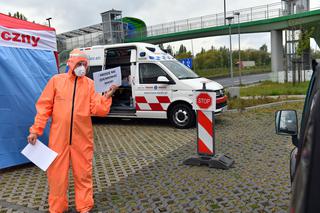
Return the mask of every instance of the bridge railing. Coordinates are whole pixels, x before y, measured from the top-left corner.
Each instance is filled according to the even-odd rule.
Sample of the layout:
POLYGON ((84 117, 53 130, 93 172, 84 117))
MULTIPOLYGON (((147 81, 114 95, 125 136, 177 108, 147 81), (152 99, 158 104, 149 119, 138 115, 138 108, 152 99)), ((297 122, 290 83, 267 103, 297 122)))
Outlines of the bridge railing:
MULTIPOLYGON (((176 21, 156 25, 148 26, 144 29, 139 31, 134 34, 131 34, 130 38, 140 38, 147 37, 156 36, 174 33, 192 30, 203 29, 212 27, 223 26, 225 25, 224 13, 219 13, 217 14, 204 16, 193 18, 176 21)), ((266 19, 284 16, 289 14, 283 7, 281 2, 261 6, 253 7, 237 10, 227 12, 226 16, 235 16, 231 24, 238 23, 238 16, 234 15, 235 12, 239 12, 239 22, 241 23, 266 19)))

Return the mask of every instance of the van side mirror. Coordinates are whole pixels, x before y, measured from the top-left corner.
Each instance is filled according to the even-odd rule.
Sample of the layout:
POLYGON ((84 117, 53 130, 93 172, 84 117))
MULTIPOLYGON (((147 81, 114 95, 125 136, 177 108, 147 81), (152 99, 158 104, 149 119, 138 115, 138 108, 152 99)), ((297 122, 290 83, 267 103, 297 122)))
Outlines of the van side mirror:
POLYGON ((275 123, 276 133, 279 135, 286 135, 297 136, 298 132, 297 117, 297 112, 294 110, 279 110, 281 111, 277 111, 275 115, 275 123))
POLYGON ((133 49, 131 51, 130 59, 130 63, 136 63, 137 61, 137 50, 133 49))
POLYGON ((157 79, 157 83, 160 83, 169 84, 170 82, 168 78, 164 76, 159 76, 157 79))

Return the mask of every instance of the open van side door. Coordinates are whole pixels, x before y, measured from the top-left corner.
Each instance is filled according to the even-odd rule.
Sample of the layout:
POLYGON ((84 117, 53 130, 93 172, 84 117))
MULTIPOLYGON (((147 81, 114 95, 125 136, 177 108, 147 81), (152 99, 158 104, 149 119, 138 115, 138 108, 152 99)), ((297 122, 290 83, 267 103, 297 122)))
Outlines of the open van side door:
POLYGON ((105 49, 105 69, 115 68, 116 67, 120 67, 121 70, 122 84, 116 92, 113 97, 113 102, 111 108, 110 114, 117 114, 127 116, 135 116, 136 109, 135 109, 133 101, 132 86, 132 71, 136 63, 136 46, 128 46, 126 47, 112 47, 105 49))

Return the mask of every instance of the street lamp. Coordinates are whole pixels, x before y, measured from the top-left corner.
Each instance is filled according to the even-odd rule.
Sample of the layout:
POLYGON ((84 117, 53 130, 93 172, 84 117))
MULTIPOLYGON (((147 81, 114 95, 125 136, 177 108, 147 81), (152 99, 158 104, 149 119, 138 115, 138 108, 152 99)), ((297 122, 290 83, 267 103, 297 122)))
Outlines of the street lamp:
POLYGON ((234 18, 234 16, 233 16, 226 17, 226 20, 228 20, 229 28, 229 32, 230 48, 230 57, 229 55, 230 59, 230 73, 232 81, 232 88, 234 85, 233 71, 233 67, 232 52, 232 46, 231 31, 231 23, 234 18))
POLYGON ((238 16, 238 37, 239 53, 239 57, 238 61, 239 65, 238 63, 239 69, 239 77, 240 85, 242 84, 241 73, 241 65, 242 67, 241 58, 241 53, 240 38, 240 12, 234 12, 234 15, 238 16))
POLYGON ((53 18, 50 17, 45 19, 48 21, 49 27, 51 27, 50 20, 53 18))

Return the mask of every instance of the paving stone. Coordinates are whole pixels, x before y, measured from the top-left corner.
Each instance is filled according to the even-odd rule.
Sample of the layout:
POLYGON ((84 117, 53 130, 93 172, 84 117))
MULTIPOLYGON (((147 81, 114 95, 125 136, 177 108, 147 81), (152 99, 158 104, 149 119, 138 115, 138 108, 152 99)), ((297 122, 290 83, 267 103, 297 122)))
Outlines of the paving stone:
MULTIPOLYGON (((208 168, 204 166, 198 167, 184 166, 182 161, 195 154, 196 146, 196 129, 179 130, 172 127, 165 121, 138 120, 126 121, 112 119, 94 124, 95 152, 93 163, 94 191, 95 207, 92 212, 218 212, 287 212, 290 196, 290 183, 288 161, 292 146, 289 139, 274 134, 274 112, 282 106, 269 109, 261 109, 240 113, 227 113, 218 117, 216 121, 216 144, 217 152, 231 156, 236 162, 233 168, 226 170, 219 170, 208 168)), ((18 207, 37 212, 44 212, 48 211, 47 197, 48 187, 45 173, 31 165, 27 165, 0 171, 0 200, 5 202, 7 206, 0 205, 0 212, 21 212, 18 207)), ((73 182, 71 177, 68 195, 69 195, 70 212, 75 212, 73 182)))

